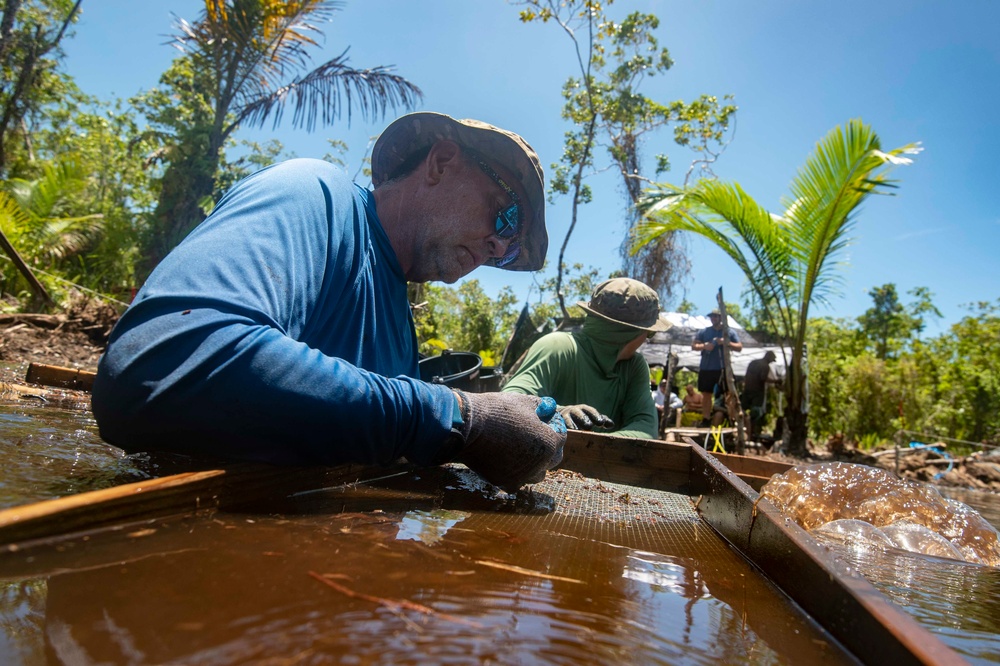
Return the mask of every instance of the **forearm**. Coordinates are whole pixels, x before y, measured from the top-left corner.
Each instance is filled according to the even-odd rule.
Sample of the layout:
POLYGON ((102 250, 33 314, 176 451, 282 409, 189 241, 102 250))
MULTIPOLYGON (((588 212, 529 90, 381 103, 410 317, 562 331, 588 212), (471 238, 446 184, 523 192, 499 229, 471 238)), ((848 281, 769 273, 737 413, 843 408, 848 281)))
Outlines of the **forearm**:
POLYGON ((613 433, 617 436, 642 439, 655 439, 658 435, 658 421, 655 414, 650 414, 643 413, 633 415, 622 427, 613 433))
POLYGON ((386 378, 321 353, 286 336, 273 327, 257 324, 244 318, 196 310, 187 316, 165 315, 140 324, 111 345, 101 364, 93 396, 94 412, 105 438, 130 451, 153 448, 291 463, 386 463, 404 455, 416 462, 428 462, 449 432, 453 399, 447 387, 431 385, 408 378, 386 378))

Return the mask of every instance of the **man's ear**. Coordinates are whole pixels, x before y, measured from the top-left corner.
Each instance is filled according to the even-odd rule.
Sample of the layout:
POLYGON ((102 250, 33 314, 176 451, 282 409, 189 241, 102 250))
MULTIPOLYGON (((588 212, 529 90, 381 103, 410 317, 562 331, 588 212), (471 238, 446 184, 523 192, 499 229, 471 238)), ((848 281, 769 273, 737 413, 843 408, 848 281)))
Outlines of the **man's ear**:
POLYGON ((458 144, 450 140, 439 140, 430 149, 425 165, 425 177, 428 183, 433 184, 439 182, 445 171, 456 166, 461 158, 461 149, 458 144))

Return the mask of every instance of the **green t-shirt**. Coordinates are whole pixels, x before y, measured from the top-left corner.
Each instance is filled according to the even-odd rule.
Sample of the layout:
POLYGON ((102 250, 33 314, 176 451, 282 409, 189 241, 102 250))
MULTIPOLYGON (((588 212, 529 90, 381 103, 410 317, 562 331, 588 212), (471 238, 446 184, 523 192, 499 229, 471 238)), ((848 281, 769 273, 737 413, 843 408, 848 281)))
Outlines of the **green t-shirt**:
POLYGON ((581 332, 557 332, 546 335, 533 344, 521 365, 503 387, 502 391, 553 397, 560 406, 588 404, 612 419, 616 425, 615 434, 635 438, 657 438, 657 414, 651 394, 648 364, 642 355, 637 353, 630 359, 616 361, 621 347, 638 334, 637 329, 626 329, 589 315, 581 332))

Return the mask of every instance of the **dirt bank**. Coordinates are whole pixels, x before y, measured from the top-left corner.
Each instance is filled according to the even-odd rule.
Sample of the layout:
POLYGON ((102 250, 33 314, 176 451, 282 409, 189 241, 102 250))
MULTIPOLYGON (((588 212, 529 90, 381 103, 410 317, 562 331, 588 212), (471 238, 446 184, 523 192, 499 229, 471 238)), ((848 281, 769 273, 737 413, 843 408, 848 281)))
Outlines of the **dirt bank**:
POLYGON ((23 382, 25 369, 30 362, 95 371, 111 330, 118 317, 118 312, 113 307, 96 300, 80 298, 74 301, 65 311, 52 314, 0 314, 0 380, 14 383, 23 382))

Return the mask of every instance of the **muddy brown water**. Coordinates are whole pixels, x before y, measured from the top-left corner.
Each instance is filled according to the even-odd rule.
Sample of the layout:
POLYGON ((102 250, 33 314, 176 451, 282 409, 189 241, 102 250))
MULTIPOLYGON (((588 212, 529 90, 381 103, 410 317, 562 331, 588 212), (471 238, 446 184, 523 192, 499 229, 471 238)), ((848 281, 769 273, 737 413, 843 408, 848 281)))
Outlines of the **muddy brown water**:
POLYGON ((565 485, 556 480, 537 485, 531 501, 489 500, 491 511, 463 469, 443 469, 307 496, 270 514, 214 514, 124 531, 109 539, 76 540, 36 553, 28 550, 0 559, 0 575, 22 588, 19 619, 35 628, 34 643, 59 662, 86 655, 87 663, 645 663, 649 664, 784 663, 851 663, 851 659, 696 517, 688 497, 572 479, 590 485, 588 499, 560 500, 565 485), (628 506, 619 498, 631 492, 628 506))
MULTIPOLYGON (((327 489, 242 513, 216 512, 67 541, 55 549, 23 550, 0 557, 0 663, 232 664, 349 663, 561 663, 740 664, 853 663, 837 644, 699 519, 688 497, 562 475, 513 498, 485 494, 472 475, 458 467, 391 476, 367 485, 327 489)), ((9 506, 141 479, 155 472, 146 458, 125 456, 100 441, 89 412, 21 402, 0 404, 0 505, 9 506)), ((913 555, 907 567, 845 551, 882 591, 973 661, 1000 659, 996 579, 985 568, 949 562, 947 568, 913 555)))

